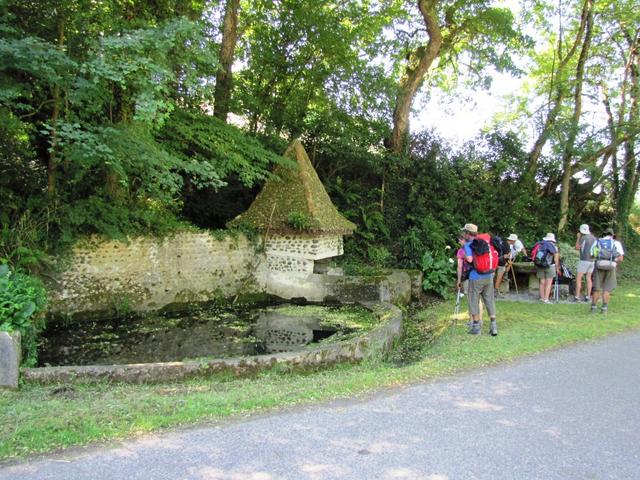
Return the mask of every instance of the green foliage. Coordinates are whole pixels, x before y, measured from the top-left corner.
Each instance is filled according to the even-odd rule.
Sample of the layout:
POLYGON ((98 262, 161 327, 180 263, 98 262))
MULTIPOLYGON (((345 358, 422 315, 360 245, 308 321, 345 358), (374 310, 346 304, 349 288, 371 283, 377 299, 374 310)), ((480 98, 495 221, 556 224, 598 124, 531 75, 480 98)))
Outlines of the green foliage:
POLYGON ((562 260, 567 267, 575 274, 577 273, 577 267, 580 257, 580 253, 575 249, 575 245, 563 242, 559 242, 558 247, 560 254, 562 260))
POLYGON ((441 297, 446 299, 450 288, 453 283, 455 276, 454 264, 452 260, 443 255, 434 255, 431 251, 426 251, 422 258, 421 268, 424 274, 424 277, 422 286, 425 291, 435 293, 441 297))
POLYGON ((6 331, 11 332, 16 331, 20 332, 22 339, 22 365, 27 366, 35 366, 37 359, 38 335, 44 327, 44 318, 43 314, 47 304, 46 292, 41 282, 33 277, 10 270, 9 265, 0 265, 0 331, 6 331))
POLYGON ((310 228, 311 222, 309 218, 306 214, 298 212, 290 212, 287 217, 287 224, 294 229, 298 231, 304 231, 310 228))
POLYGON ((246 135, 238 128, 224 123, 220 120, 196 110, 178 110, 170 117, 165 126, 157 135, 160 142, 182 161, 184 175, 195 188, 218 188, 225 185, 225 179, 233 174, 237 176, 245 187, 251 187, 255 184, 263 181, 270 176, 269 166, 285 163, 284 158, 266 149, 255 139, 246 135))

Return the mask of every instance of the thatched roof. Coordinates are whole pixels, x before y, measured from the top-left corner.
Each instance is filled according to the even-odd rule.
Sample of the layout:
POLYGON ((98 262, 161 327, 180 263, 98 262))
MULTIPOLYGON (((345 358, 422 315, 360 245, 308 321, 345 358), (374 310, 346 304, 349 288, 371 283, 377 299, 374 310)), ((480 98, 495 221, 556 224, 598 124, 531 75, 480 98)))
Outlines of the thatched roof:
POLYGON ((301 142, 296 139, 289 146, 283 155, 295 161, 297 166, 293 168, 278 166, 274 172, 280 179, 269 179, 248 210, 229 222, 228 226, 248 225, 260 231, 269 231, 273 233, 328 233, 351 234, 357 226, 340 214, 332 202, 320 180, 301 142))

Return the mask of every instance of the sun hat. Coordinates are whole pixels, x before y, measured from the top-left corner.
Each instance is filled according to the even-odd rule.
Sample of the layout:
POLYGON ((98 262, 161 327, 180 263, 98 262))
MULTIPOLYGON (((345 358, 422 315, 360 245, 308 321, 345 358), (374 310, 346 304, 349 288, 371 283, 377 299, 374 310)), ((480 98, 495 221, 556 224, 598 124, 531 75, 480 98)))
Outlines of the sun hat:
POLYGON ((509 241, 516 241, 518 240, 518 236, 515 234, 510 234, 508 238, 506 239, 509 241))
POLYGON ((584 235, 588 235, 590 234, 590 230, 589 225, 585 224, 581 224, 579 228, 579 232, 584 235))
POLYGON ((545 241, 549 241, 555 243, 556 241, 555 234, 553 233, 547 233, 545 237, 542 239, 545 241))
POLYGON ((470 223, 468 223, 464 225, 464 227, 460 230, 466 231, 470 233, 474 233, 476 234, 478 233, 478 229, 477 225, 470 223))
POLYGON ((604 230, 604 234, 606 235, 610 235, 612 236, 614 235, 614 231, 612 227, 608 227, 604 230))

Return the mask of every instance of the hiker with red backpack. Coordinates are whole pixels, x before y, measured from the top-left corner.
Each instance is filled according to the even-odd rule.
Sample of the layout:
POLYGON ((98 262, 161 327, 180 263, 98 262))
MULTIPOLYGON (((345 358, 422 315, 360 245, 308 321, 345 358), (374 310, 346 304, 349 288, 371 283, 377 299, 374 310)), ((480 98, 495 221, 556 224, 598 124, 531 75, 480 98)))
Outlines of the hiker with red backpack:
POLYGON ((539 281, 539 289, 540 301, 545 304, 550 304, 549 298, 554 280, 557 282, 557 276, 560 271, 559 256, 559 252, 556 243, 555 235, 552 233, 548 233, 545 237, 533 247, 531 257, 536 267, 536 274, 539 281))
POLYGON ((490 317, 490 334, 495 337, 498 333, 497 329, 493 277, 498 265, 499 254, 493 245, 489 234, 478 234, 478 226, 468 223, 462 229, 466 242, 464 246, 465 259, 472 266, 469 274, 468 297, 469 308, 472 318, 472 324, 468 334, 477 335, 481 333, 480 314, 480 298, 482 298, 490 317))
POLYGON ((615 239, 613 229, 609 228, 605 232, 605 236, 597 240, 594 244, 591 250, 591 255, 595 260, 594 280, 593 285, 594 289, 592 297, 591 310, 592 313, 596 312, 599 298, 602 292, 602 300, 601 313, 607 313, 610 294, 617 286, 616 271, 618 263, 622 262, 624 258, 624 250, 621 243, 615 239))

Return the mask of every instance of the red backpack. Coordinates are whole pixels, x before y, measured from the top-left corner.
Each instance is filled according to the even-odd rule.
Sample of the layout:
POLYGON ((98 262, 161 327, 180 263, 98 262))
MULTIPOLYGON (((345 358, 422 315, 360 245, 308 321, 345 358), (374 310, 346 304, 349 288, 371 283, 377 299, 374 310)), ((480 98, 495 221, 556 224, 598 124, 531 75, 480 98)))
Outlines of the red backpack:
POLYGON ((491 236, 485 233, 476 236, 471 245, 474 269, 480 274, 494 273, 498 266, 499 260, 499 255, 491 240, 491 236))

